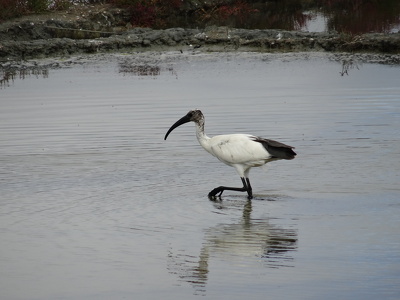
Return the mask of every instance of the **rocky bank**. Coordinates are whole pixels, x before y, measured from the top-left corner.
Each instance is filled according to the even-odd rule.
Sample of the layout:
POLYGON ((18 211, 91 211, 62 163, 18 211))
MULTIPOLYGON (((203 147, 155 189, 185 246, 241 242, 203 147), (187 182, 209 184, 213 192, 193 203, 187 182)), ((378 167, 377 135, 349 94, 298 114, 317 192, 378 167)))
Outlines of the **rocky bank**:
POLYGON ((102 6, 88 10, 71 13, 59 13, 51 15, 37 16, 30 16, 0 24, 0 62, 59 56, 67 56, 88 53, 95 53, 116 52, 172 50, 185 51, 192 49, 197 49, 205 51, 247 51, 270 52, 303 52, 312 51, 357 53, 362 52, 390 54, 400 54, 400 33, 386 34, 366 34, 357 36, 334 33, 316 33, 275 30, 250 30, 222 27, 208 27, 204 29, 174 28, 159 30, 147 28, 132 28, 128 21, 128 17, 123 10, 102 6))

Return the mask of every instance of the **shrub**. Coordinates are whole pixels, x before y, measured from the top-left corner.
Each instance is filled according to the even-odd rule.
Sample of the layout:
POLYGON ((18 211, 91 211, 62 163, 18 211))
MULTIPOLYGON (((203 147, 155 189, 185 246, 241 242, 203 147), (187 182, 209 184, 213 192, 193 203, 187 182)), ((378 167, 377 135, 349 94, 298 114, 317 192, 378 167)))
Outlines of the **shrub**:
POLYGON ((29 10, 34 12, 37 13, 42 12, 48 10, 50 4, 49 0, 27 0, 27 5, 29 10))
POLYGON ((182 0, 109 0, 115 6, 124 8, 128 10, 132 19, 130 21, 133 26, 144 27, 161 27, 165 24, 165 20, 170 14, 175 14, 177 9, 182 5, 182 0))
POLYGON ((22 0, 0 0, 0 8, 1 6, 0 13, 0 22, 9 19, 21 16, 22 15, 27 11, 26 1, 22 0))
POLYGON ((68 9, 71 5, 72 3, 68 0, 52 0, 50 5, 50 9, 53 10, 64 10, 68 9))

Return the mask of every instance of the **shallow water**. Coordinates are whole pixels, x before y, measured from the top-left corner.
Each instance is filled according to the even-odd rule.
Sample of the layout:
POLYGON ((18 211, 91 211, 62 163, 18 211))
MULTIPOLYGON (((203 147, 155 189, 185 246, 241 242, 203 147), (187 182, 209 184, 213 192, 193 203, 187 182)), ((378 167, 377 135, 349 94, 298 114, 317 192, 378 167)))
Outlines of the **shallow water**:
POLYGON ((16 79, 0 91, 0 238, 0 288, 3 299, 194 299, 199 297, 214 299, 393 299, 400 298, 400 218, 400 175, 400 66, 362 63, 341 77, 342 64, 323 54, 171 53, 143 53, 139 54, 91 56, 73 63, 62 62, 63 68, 49 70, 45 78, 38 76, 16 79), (193 124, 187 124, 173 131, 166 142, 163 137, 169 127, 191 108, 201 108, 206 117, 206 130, 209 135, 242 132, 275 139, 296 147, 296 160, 272 162, 266 169, 253 169, 250 175, 255 197, 250 203, 243 194, 226 191, 220 201, 209 201, 206 194, 217 185, 240 185, 240 180, 233 169, 220 163, 197 145, 193 124))

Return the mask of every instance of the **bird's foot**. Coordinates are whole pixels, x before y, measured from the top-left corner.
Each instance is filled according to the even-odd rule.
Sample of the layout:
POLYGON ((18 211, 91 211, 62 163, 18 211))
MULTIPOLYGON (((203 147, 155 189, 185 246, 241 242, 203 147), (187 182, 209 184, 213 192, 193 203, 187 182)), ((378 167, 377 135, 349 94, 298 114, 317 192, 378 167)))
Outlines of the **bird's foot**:
POLYGON ((245 186, 241 188, 231 187, 220 186, 216 188, 214 188, 210 193, 209 191, 208 198, 209 196, 210 200, 214 200, 217 198, 221 198, 221 196, 224 190, 229 190, 243 192, 247 192, 248 194, 248 198, 250 201, 253 197, 251 188, 249 189, 245 186))
POLYGON ((220 198, 224 190, 224 189, 220 187, 216 187, 218 188, 215 188, 211 191, 209 192, 208 196, 211 200, 215 200, 218 196, 220 198))

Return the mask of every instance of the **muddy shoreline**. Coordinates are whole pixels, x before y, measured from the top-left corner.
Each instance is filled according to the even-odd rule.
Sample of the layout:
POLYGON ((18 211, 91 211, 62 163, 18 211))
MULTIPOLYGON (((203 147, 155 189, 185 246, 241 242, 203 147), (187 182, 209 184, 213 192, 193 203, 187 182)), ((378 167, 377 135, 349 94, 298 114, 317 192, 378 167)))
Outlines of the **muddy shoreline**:
POLYGON ((161 30, 146 28, 131 28, 126 21, 126 16, 122 10, 113 9, 96 11, 78 18, 66 18, 59 15, 39 18, 33 16, 0 24, 0 63, 15 61, 53 57, 65 57, 89 53, 95 53, 153 51, 189 51, 195 49, 201 51, 228 51, 283 52, 339 52, 388 54, 397 56, 400 52, 400 33, 386 34, 371 33, 356 36, 336 33, 317 33, 275 30, 250 30, 222 27, 208 27, 204 29, 176 28, 161 30))

